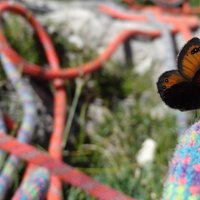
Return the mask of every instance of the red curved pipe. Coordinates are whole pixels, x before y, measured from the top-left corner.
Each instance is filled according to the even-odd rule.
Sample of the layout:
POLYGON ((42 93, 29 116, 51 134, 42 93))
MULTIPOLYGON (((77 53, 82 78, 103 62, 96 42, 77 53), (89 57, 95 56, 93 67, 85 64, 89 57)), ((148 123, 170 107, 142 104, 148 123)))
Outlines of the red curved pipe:
MULTIPOLYGON (((199 21, 197 17, 195 16, 191 16, 182 14, 178 15, 167 15, 164 11, 163 13, 163 9, 158 7, 153 7, 147 6, 149 7, 144 7, 143 11, 147 11, 151 13, 155 18, 158 22, 172 26, 171 29, 172 33, 181 33, 185 40, 186 39, 187 39, 190 33, 191 36, 191 29, 197 28, 199 25, 199 21)), ((113 17, 115 17, 122 20, 135 21, 135 18, 136 14, 132 13, 125 13, 112 8, 109 6, 102 4, 99 6, 99 10, 113 17)), ((143 20, 141 13, 139 16, 142 18, 141 22, 149 22, 149 20, 146 14, 145 13, 142 15, 146 17, 146 20, 143 20)))
POLYGON ((100 4, 98 8, 101 11, 115 18, 118 18, 120 16, 121 19, 128 20, 132 20, 144 22, 148 21, 148 20, 147 16, 145 16, 139 13, 136 14, 134 13, 129 14, 125 13, 122 12, 112 8, 113 7, 107 6, 104 4, 100 4))
MULTIPOLYGON (((34 64, 28 63, 23 60, 14 50, 9 47, 8 46, 4 52, 7 56, 11 56, 14 60, 18 67, 23 70, 24 73, 38 78, 47 79, 61 78, 64 79, 73 79, 79 76, 85 75, 93 72, 96 71, 101 68, 102 64, 108 60, 116 50, 118 46, 128 39, 129 38, 135 36, 145 36, 149 37, 153 39, 160 36, 160 32, 158 31, 150 31, 130 30, 124 30, 118 34, 103 52, 100 56, 89 62, 75 67, 66 68, 59 70, 53 70, 49 69, 45 70, 34 64)), ((0 37, 2 36, 0 30, 0 37)))
MULTIPOLYGON (((148 31, 132 30, 126 30, 121 32, 117 36, 108 46, 100 56, 88 63, 79 66, 62 69, 59 69, 54 67, 50 69, 45 70, 41 68, 35 64, 29 63, 25 60, 16 52, 12 49, 4 35, 2 30, 0 28, 0 39, 1 43, 0 50, 1 52, 3 50, 5 54, 9 57, 11 57, 13 62, 21 69, 23 69, 23 73, 33 76, 44 79, 52 79, 56 78, 69 79, 73 79, 78 76, 87 74, 95 71, 99 69, 104 62, 109 59, 118 46, 122 43, 129 38, 133 36, 138 35, 148 36, 152 38, 158 37, 161 33, 158 31, 152 31, 146 32, 148 31)), ((44 46, 44 48, 48 50, 47 58, 57 65, 56 60, 52 55, 53 53, 51 41, 50 41, 42 30, 42 28, 38 22, 35 19, 32 14, 28 14, 25 9, 20 6, 14 6, 4 2, 0 6, 0 15, 5 11, 12 11, 17 13, 25 17, 30 23, 33 27, 40 38, 45 38, 41 40, 41 41, 44 46)))
MULTIPOLYGON (((181 7, 173 7, 169 8, 165 7, 159 7, 160 10, 161 8, 161 10, 169 13, 178 14, 182 14, 191 15, 191 14, 195 15, 200 14, 200 6, 195 7, 191 7, 189 1, 190 0, 185 0, 182 5, 181 7)), ((147 8, 148 9, 153 9, 158 7, 155 5, 151 6, 147 6, 141 5, 137 3, 133 0, 122 0, 127 4, 128 4, 131 9, 136 10, 142 10, 147 8)))

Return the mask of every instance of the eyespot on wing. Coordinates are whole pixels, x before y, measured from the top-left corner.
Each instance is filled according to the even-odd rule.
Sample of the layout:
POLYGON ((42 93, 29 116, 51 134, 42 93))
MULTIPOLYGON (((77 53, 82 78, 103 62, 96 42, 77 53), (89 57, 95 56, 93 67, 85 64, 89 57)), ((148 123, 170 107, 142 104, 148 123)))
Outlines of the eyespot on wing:
POLYGON ((164 91, 168 89, 174 85, 184 81, 186 81, 186 79, 180 75, 181 74, 177 71, 179 70, 172 70, 170 71, 164 72, 159 78, 157 84, 158 91, 161 97, 162 97, 162 96, 164 92, 164 91))
POLYGON ((199 69, 200 69, 200 39, 195 37, 196 38, 193 38, 187 42, 180 52, 177 58, 178 62, 178 69, 181 75, 185 77, 186 79, 191 80, 199 69))

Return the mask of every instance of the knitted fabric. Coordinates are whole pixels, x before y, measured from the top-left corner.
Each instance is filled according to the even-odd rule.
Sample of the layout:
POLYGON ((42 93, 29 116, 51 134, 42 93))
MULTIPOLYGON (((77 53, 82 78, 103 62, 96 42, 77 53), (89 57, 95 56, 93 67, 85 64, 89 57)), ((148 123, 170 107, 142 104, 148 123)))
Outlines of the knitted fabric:
MULTIPOLYGON (((1 111, 1 107, 0 110, 0 131, 4 132, 5 134, 7 130, 6 129, 5 123, 4 122, 3 115, 1 111)), ((4 163, 4 160, 6 155, 4 151, 0 150, 0 169, 1 169, 4 163)))
MULTIPOLYGON (((2 54, 1 55, 1 59, 3 66, 3 68, 8 78, 17 92, 19 96, 19 98, 22 104, 23 113, 23 117, 21 125, 18 131, 18 135, 17 138, 22 142, 30 142, 32 138, 35 126, 36 125, 37 113, 35 105, 33 93, 31 88, 28 83, 28 82, 21 78, 21 75, 14 65, 7 57, 2 54)), ((10 155, 7 160, 0 174, 0 199, 4 199, 5 195, 9 188, 12 183, 20 163, 20 160, 16 157, 12 155, 10 155)), ((5 132, 5 127, 3 121, 2 114, 0 117, 0 126, 1 130, 5 132)), ((2 158, 4 154, 1 150, 0 153, 0 158, 2 158)))
POLYGON ((164 190, 163 199, 166 200, 200 200, 200 121, 193 125, 186 131, 180 135, 177 146, 172 159, 170 165, 168 176, 164 186, 164 190))
POLYGON ((22 185, 17 191, 15 195, 12 199, 13 200, 39 200, 44 199, 45 195, 46 195, 49 184, 49 180, 50 178, 48 170, 44 168, 38 168, 38 169, 33 171, 28 178, 24 181, 22 185))

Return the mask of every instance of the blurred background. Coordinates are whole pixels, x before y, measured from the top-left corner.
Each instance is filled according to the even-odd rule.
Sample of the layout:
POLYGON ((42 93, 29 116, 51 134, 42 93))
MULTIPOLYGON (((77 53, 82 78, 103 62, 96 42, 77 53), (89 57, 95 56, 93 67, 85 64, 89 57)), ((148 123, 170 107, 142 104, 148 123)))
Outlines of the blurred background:
MULTIPOLYGON (((138 1, 106 0, 69 1, 65 0, 20 0, 14 2, 19 3, 31 10, 50 36, 58 53, 62 68, 67 68, 79 66, 92 60, 102 53, 121 31, 128 30, 161 31, 160 36, 153 39, 148 36, 138 35, 122 42, 115 50, 110 58, 103 63, 101 69, 85 76, 81 76, 73 80, 66 81, 68 107, 63 146, 63 160, 69 164, 78 168, 82 171, 124 193, 137 199, 156 200, 161 199, 163 185, 168 169, 168 164, 177 143, 177 136, 186 128, 197 120, 198 112, 191 112, 183 113, 169 108, 161 100, 156 87, 157 78, 166 70, 176 68, 176 56, 181 47, 185 44, 186 40, 181 32, 172 33, 173 21, 168 23, 160 21, 152 10, 145 10, 146 7, 162 7, 163 15, 186 17, 193 16, 198 19, 198 13, 186 13, 182 7, 183 1, 148 1, 142 0, 138 1), (100 5, 105 5, 124 14, 133 14, 149 17, 147 21, 121 19, 105 12, 100 5), (167 10, 180 9, 176 13, 167 10)), ((33 29, 24 19, 16 14, 5 13, 3 20, 3 26, 4 32, 11 46, 25 59, 40 66, 47 67, 48 63, 40 43, 33 29)), ((54 89, 47 82, 26 76, 34 90, 38 112, 38 120, 34 135, 33 145, 41 149, 46 149, 52 128, 53 96, 54 89)), ((20 125, 23 113, 17 94, 7 79, 1 66, 0 68, 0 105, 3 112, 8 113, 20 125)), ((64 184, 63 189, 64 199, 75 200, 94 199, 77 189, 64 184)), ((21 172, 15 176, 15 183, 11 191, 15 191, 21 179, 21 172)), ((200 0, 192 0, 188 2, 192 8, 200 6, 200 0)), ((199 26, 190 30, 193 36, 199 36, 199 26)), ((24 171, 24 165, 19 170, 24 171)))

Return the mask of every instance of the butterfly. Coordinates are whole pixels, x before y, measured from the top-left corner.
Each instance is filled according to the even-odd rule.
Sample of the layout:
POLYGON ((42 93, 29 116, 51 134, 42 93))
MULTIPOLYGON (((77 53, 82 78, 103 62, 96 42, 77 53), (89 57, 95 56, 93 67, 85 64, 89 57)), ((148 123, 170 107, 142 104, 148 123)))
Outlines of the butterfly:
POLYGON ((177 57, 177 61, 178 69, 164 72, 159 78, 157 84, 158 92, 161 98, 169 107, 183 111, 192 110, 200 108, 200 39, 195 37, 188 41, 182 49, 177 57))

